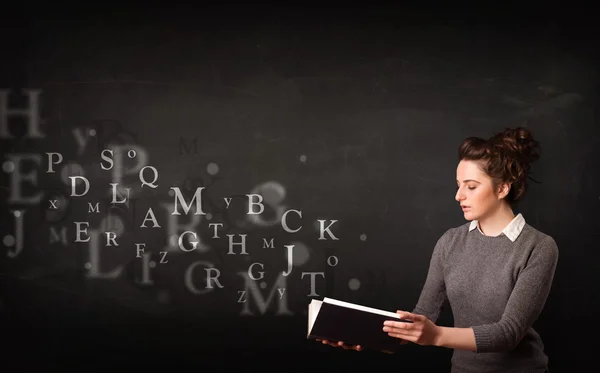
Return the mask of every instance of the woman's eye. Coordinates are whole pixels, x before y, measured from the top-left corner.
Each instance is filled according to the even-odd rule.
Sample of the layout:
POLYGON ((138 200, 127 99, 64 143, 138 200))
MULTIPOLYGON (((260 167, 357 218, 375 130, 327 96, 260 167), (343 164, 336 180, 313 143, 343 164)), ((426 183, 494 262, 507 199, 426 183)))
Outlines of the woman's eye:
POLYGON ((468 187, 469 190, 473 190, 477 188, 475 187, 468 187))

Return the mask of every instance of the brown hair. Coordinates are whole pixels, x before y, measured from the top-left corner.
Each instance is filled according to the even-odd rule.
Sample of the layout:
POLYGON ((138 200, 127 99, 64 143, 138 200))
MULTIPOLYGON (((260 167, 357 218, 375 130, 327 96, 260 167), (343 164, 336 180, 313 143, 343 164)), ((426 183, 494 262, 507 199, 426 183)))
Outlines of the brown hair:
POLYGON ((524 197, 528 186, 527 181, 530 173, 531 163, 539 159, 540 155, 539 151, 540 143, 534 139, 530 130, 519 127, 517 128, 507 128, 502 132, 494 135, 487 140, 476 137, 470 137, 465 139, 459 148, 459 161, 464 160, 480 161, 482 171, 492 178, 492 184, 495 189, 504 182, 512 185, 506 199, 511 205, 516 203, 524 197))

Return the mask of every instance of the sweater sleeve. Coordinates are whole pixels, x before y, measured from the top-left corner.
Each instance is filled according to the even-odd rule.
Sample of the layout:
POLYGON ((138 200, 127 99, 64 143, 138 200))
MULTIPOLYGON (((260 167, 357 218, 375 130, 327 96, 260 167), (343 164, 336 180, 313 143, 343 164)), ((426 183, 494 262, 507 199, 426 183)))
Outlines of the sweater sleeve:
POLYGON ((448 230, 439 238, 434 248, 430 262, 428 272, 425 283, 417 303, 412 313, 420 314, 425 316, 435 323, 440 314, 443 304, 447 298, 444 274, 444 269, 445 255, 448 243, 448 239, 450 230, 448 230))
POLYGON ((558 247, 552 237, 548 236, 533 249, 525 268, 521 272, 512 291, 501 319, 497 323, 473 326, 477 349, 477 353, 509 351, 516 347, 542 311, 550 291, 558 259, 558 247))

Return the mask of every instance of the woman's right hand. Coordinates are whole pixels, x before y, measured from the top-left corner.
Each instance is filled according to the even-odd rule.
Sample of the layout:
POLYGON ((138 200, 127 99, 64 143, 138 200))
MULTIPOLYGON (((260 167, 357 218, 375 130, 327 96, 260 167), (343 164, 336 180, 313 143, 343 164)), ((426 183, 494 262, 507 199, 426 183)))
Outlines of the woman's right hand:
POLYGON ((361 350, 363 350, 362 346, 358 345, 349 345, 342 342, 336 342, 322 339, 318 339, 316 340, 322 342, 322 344, 329 345, 335 347, 341 347, 347 350, 363 351, 361 350))

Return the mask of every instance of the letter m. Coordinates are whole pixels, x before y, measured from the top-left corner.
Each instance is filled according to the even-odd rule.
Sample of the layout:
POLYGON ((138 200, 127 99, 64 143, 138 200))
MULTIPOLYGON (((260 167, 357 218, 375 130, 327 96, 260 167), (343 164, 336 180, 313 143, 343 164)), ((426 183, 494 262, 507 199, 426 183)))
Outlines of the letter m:
POLYGON ((247 272, 239 272, 238 274, 244 278, 245 284, 245 290, 248 295, 248 301, 244 303, 243 309, 240 314, 243 315, 254 315, 249 308, 250 299, 253 299, 260 313, 264 315, 274 299, 275 298, 278 302, 277 315, 294 315, 289 309, 287 303, 287 297, 278 298, 274 295, 278 293, 278 288, 286 289, 286 278, 280 273, 278 278, 271 290, 266 300, 262 295, 261 291, 254 280, 250 279, 247 272))
POLYGON ((198 145, 197 136, 191 140, 189 144, 190 145, 188 148, 188 143, 186 143, 186 139, 184 137, 180 137, 179 148, 180 155, 186 155, 190 154, 190 151, 193 150, 193 154, 197 154, 198 152, 198 145))
POLYGON ((197 187, 194 195, 192 199, 188 205, 183 196, 179 187, 172 187, 169 189, 173 190, 175 199, 174 206, 174 210, 172 215, 181 215, 178 209, 178 205, 182 205, 185 214, 189 214, 188 213, 195 201, 195 210, 194 215, 207 215, 202 209, 202 191, 206 187, 197 187))

